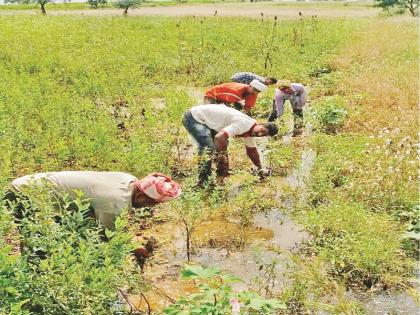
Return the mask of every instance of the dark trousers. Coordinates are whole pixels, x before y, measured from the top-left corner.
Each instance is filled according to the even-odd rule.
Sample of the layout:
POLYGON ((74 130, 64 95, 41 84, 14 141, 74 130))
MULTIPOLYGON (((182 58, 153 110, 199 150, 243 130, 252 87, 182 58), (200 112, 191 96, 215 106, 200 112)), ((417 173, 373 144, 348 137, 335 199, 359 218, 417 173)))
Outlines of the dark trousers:
MULTIPOLYGON (((294 124, 294 128, 295 130, 300 128, 303 127, 303 109, 297 109, 292 107, 293 111, 294 124)), ((273 122, 274 120, 278 118, 277 110, 276 109, 275 102, 273 101, 272 111, 269 116, 268 119, 269 122, 273 122)))
POLYGON ((198 147, 198 151, 200 159, 199 164, 198 170, 199 178, 199 184, 205 184, 208 180, 211 174, 212 165, 212 161, 214 157, 215 153, 215 147, 214 138, 216 134, 216 131, 211 129, 206 125, 200 123, 195 120, 192 115, 191 111, 187 111, 184 115, 183 120, 183 124, 196 143, 198 147))

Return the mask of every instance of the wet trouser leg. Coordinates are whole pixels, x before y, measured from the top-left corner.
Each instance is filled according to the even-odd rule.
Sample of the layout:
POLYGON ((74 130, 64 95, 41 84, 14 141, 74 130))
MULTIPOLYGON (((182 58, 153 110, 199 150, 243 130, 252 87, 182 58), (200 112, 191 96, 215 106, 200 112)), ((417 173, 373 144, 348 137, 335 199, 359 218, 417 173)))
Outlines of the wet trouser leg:
POLYGON ((211 174, 212 157, 214 152, 215 147, 214 142, 214 132, 209 128, 205 125, 198 122, 194 119, 190 111, 188 111, 184 114, 183 121, 184 127, 185 127, 196 143, 198 147, 198 152, 200 157, 199 168, 198 170, 199 174, 199 184, 203 184, 207 182, 209 177, 211 174))
POLYGON ((272 110, 268 118, 268 122, 273 122, 277 117, 278 116, 277 111, 275 104, 275 100, 274 101, 273 99, 272 110))
POLYGON ((294 130, 299 129, 303 127, 303 111, 304 110, 300 109, 293 108, 294 126, 294 130))

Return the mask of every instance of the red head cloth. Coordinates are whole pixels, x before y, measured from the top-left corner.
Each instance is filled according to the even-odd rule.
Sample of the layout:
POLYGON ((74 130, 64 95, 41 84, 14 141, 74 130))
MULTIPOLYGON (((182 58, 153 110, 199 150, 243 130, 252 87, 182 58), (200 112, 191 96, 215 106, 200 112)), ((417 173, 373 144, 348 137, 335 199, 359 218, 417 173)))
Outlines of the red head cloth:
POLYGON ((151 198, 159 202, 163 202, 171 200, 177 198, 181 193, 181 188, 179 184, 174 181, 169 177, 159 173, 153 173, 140 180, 134 182, 134 186, 151 198))

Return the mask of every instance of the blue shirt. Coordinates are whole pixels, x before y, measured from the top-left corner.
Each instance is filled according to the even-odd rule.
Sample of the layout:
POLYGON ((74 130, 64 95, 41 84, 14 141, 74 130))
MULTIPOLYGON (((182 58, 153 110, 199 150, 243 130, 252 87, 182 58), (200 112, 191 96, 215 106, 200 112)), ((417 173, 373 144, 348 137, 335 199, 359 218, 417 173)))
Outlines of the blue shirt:
POLYGON ((248 85, 252 82, 250 81, 257 80, 261 82, 261 83, 265 83, 266 79, 263 77, 250 72, 240 72, 235 74, 231 77, 231 81, 234 82, 245 84, 249 84, 248 85))

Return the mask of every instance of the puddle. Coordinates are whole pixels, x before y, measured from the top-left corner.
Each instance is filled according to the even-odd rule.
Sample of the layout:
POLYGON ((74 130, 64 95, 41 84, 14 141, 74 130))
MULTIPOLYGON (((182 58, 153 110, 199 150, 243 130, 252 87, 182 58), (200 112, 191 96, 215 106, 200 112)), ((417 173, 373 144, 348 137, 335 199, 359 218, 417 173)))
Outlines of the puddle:
MULTIPOLYGON (((233 273, 244 281, 233 285, 234 290, 245 290, 251 285, 255 288, 263 287, 259 277, 264 275, 267 266, 274 266, 272 273, 274 277, 270 284, 270 292, 277 292, 291 282, 285 276, 289 263, 289 253, 310 236, 294 223, 291 219, 276 209, 273 209, 266 214, 256 214, 253 218, 251 226, 243 228, 237 223, 221 216, 217 216, 199 225, 196 230, 193 243, 195 250, 191 261, 204 265, 216 266, 223 270, 233 273), (242 249, 238 250, 238 244, 242 244, 242 249)), ((169 222, 153 226, 150 230, 144 231, 144 236, 154 236, 158 238, 161 247, 145 265, 145 278, 156 286, 145 294, 153 310, 160 310, 171 303, 171 299, 175 299, 182 295, 194 292, 194 287, 187 282, 180 280, 180 271, 183 264, 187 261, 186 252, 185 235, 181 228, 169 222)), ((139 296, 131 296, 130 300, 144 310, 147 305, 139 296)))
POLYGON ((366 308, 368 314, 383 315, 387 314, 392 315, 396 314, 401 315, 412 315, 420 313, 419 308, 413 298, 408 295, 403 293, 397 294, 388 294, 384 293, 367 299, 362 301, 366 308))
POLYGON ((392 293, 384 292, 379 294, 371 295, 365 295, 361 293, 351 291, 346 294, 350 300, 356 300, 363 304, 366 309, 366 314, 373 315, 411 315, 420 314, 419 306, 416 302, 415 299, 408 294, 403 292, 398 293, 390 292, 392 293))
POLYGON ((286 178, 287 183, 289 184, 291 188, 303 188, 305 185, 305 181, 309 176, 315 162, 316 154, 313 149, 309 149, 302 152, 301 161, 300 165, 289 175, 286 178))
POLYGON ((303 228, 299 226, 288 216, 284 214, 280 211, 276 209, 272 209, 269 213, 265 214, 258 214, 254 216, 253 224, 258 227, 266 229, 270 229, 273 233, 273 237, 271 240, 272 244, 284 250, 292 251, 298 247, 303 242, 309 239, 309 233, 303 230, 303 228))

